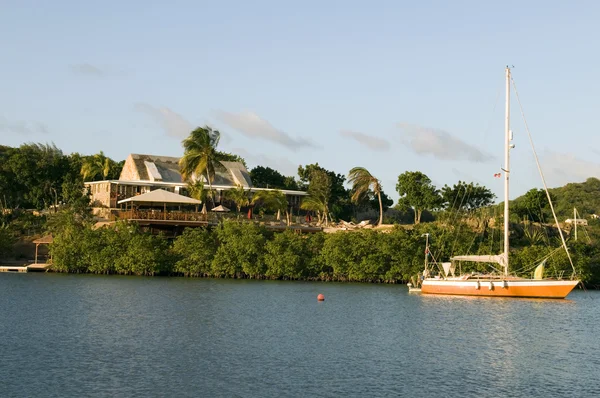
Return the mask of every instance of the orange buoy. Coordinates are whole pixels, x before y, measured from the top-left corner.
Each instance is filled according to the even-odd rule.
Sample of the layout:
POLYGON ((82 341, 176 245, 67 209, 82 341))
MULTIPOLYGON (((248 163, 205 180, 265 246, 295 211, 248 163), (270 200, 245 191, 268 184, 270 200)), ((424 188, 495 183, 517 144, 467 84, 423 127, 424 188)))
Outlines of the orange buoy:
POLYGON ((322 294, 318 294, 317 298, 319 302, 320 301, 324 301, 325 299, 324 295, 322 294))

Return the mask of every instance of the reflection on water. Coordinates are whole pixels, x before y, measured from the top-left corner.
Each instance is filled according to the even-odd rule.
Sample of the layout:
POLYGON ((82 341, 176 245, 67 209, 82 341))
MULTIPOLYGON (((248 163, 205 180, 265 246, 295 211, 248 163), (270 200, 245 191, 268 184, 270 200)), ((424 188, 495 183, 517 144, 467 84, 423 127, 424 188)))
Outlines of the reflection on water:
POLYGON ((568 300, 508 299, 416 295, 407 293, 405 286, 389 285, 245 281, 72 275, 0 275, 0 375, 3 396, 250 396, 269 397, 292 396, 516 396, 531 397, 595 395, 599 364, 598 355, 600 344, 595 332, 595 321, 600 315, 600 293, 573 291, 568 300), (325 303, 315 300, 318 293, 325 294, 325 303))

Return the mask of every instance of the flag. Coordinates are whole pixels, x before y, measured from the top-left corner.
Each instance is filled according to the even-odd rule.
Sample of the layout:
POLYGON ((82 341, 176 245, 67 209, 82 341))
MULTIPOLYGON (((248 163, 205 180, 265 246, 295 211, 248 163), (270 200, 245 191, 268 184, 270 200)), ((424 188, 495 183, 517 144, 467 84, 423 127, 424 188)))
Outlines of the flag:
POLYGON ((494 176, 496 178, 500 178, 501 177, 501 173, 495 173, 494 176))

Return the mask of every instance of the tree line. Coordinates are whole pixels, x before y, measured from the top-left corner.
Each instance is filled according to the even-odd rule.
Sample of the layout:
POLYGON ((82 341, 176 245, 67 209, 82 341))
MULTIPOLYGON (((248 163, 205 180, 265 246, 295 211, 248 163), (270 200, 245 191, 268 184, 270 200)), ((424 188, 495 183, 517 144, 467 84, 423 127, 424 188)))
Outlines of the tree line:
MULTIPOLYGON (((195 277, 374 282, 403 283, 423 269, 425 241, 422 234, 429 233, 431 237, 431 252, 438 261, 445 261, 454 253, 483 253, 498 252, 502 249, 498 231, 488 230, 481 235, 464 223, 443 226, 439 223, 424 223, 411 228, 396 227, 387 233, 370 230, 329 234, 324 233, 300 234, 291 231, 273 232, 256 223, 228 220, 213 229, 186 229, 184 233, 172 240, 140 231, 136 225, 124 222, 94 230, 90 223, 77 217, 74 213, 63 212, 54 216, 55 239, 51 249, 54 272, 147 275, 177 275, 195 277)), ((571 242, 570 247, 578 272, 585 281, 599 283, 600 271, 593 261, 600 253, 589 245, 571 242)), ((536 260, 550 253, 552 249, 542 244, 533 244, 525 249, 511 252, 512 267, 528 277, 536 260)), ((567 270, 564 259, 559 256, 548 260, 547 269, 557 275, 567 270)), ((472 270, 482 270, 483 264, 472 264, 472 270)))

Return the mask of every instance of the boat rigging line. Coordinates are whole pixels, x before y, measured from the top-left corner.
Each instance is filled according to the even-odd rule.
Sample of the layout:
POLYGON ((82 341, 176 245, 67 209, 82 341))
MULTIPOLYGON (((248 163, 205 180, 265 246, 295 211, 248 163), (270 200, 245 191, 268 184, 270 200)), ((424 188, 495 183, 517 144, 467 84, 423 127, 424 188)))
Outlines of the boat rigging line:
POLYGON ((574 278, 576 274, 576 271, 561 228, 560 227, 548 189, 546 181, 537 154, 528 125, 524 112, 523 108, 514 79, 510 78, 513 86, 524 124, 534 156, 538 170, 540 174, 542 181, 548 200, 552 213, 560 235, 563 246, 567 254, 570 263, 573 270, 572 278, 574 278))

